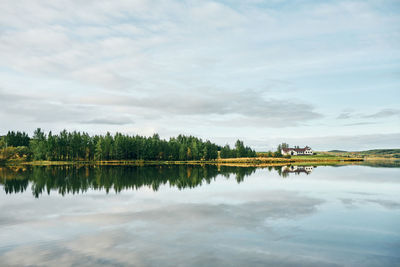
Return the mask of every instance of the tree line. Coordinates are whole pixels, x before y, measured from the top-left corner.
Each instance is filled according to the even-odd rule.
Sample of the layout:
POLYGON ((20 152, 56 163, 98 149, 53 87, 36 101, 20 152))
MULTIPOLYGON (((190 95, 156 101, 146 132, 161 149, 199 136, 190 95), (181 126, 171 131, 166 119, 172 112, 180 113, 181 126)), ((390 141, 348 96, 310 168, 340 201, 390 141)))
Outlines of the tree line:
POLYGON ((244 145, 242 141, 237 140, 233 149, 228 144, 222 147, 213 143, 208 140, 205 141, 197 137, 180 135, 169 139, 170 140, 161 139, 158 134, 148 137, 137 135, 128 135, 120 133, 90 136, 88 133, 76 131, 70 132, 64 130, 57 134, 53 134, 51 131, 46 134, 39 127, 30 138, 25 132, 18 132, 10 131, 0 139, 0 147, 3 153, 14 153, 35 160, 71 161, 80 160, 172 160, 176 161, 199 160, 212 160, 217 158, 256 157, 256 152, 249 147, 244 145))

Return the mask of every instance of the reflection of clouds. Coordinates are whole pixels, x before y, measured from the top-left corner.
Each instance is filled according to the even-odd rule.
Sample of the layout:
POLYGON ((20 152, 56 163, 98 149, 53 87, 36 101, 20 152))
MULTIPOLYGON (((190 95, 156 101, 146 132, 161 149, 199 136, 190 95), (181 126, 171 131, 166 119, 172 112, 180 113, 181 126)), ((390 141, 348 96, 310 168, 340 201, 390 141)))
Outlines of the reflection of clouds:
POLYGON ((371 193, 365 192, 361 192, 349 191, 351 192, 347 192, 351 194, 362 195, 370 196, 373 195, 379 195, 376 193, 371 193))
POLYGON ((366 188, 363 186, 369 183, 380 184, 375 186, 383 186, 388 185, 398 187, 400 184, 400 182, 398 178, 400 174, 400 168, 373 168, 373 167, 358 165, 361 163, 355 163, 354 165, 334 166, 326 166, 318 168, 314 171, 312 175, 307 176, 303 176, 302 179, 311 179, 321 181, 333 181, 337 183, 341 183, 348 186, 353 182, 357 182, 358 186, 348 190, 350 193, 359 194, 365 194, 376 193, 376 191, 372 192, 368 192, 362 191, 366 188))
POLYGON ((178 265, 205 266, 225 265, 236 266, 335 266, 332 262, 360 266, 360 262, 373 262, 377 265, 392 266, 396 258, 395 249, 399 247, 394 226, 386 228, 385 221, 398 219, 394 210, 382 210, 399 208, 398 198, 395 194, 398 190, 398 169, 377 169, 354 167, 332 168, 319 168, 311 175, 288 180, 281 179, 277 174, 271 175, 265 170, 260 170, 240 184, 231 179, 219 178, 210 184, 188 190, 180 190, 164 185, 156 193, 143 188, 136 191, 125 190, 119 194, 88 190, 85 194, 60 196, 56 194, 46 195, 33 202, 31 192, 10 196, 0 195, 0 265, 81 266, 107 265, 124 266, 174 266, 178 265), (346 206, 355 208, 342 217, 343 205, 336 209, 326 209, 333 201, 336 208, 338 199, 346 206), (374 216, 380 212, 382 223, 369 220, 370 216, 374 216), (332 215, 338 215, 340 223, 332 225, 332 215), (359 224, 348 223, 360 214, 359 224), (362 229, 363 220, 370 222, 362 229), (328 204, 320 208, 325 199, 328 204), (385 246, 391 251, 382 251, 385 246), (351 240, 361 240, 362 244, 351 240))
MULTIPOLYGON (((38 242, 36 246, 25 245, 19 246, 0 255, 0 261, 7 265, 30 265, 53 266, 88 265, 134 265, 138 266, 151 265, 196 265, 200 266, 213 265, 263 265, 267 263, 279 263, 283 266, 296 264, 296 260, 274 251, 268 242, 276 240, 278 234, 264 224, 265 220, 284 219, 293 219, 312 214, 323 201, 288 192, 266 192, 263 198, 259 193, 253 202, 245 202, 234 205, 225 204, 195 203, 151 204, 145 210, 126 207, 120 212, 112 213, 98 213, 82 215, 65 215, 49 220, 34 223, 38 234, 46 236, 50 230, 69 231, 78 225, 83 228, 92 227, 92 231, 88 233, 77 230, 78 233, 66 235, 68 239, 38 242), (254 252, 255 248, 260 252, 254 252)), ((324 265, 322 262, 303 258, 305 266, 324 265)))
POLYGON ((400 202, 392 201, 393 200, 377 199, 359 199, 347 198, 344 198, 340 199, 343 205, 344 205, 348 208, 356 208, 358 204, 359 205, 365 205, 365 203, 372 203, 377 204, 387 209, 400 209, 400 202))
POLYGON ((195 240, 188 240, 186 244, 150 242, 137 244, 133 242, 127 243, 131 237, 123 234, 125 233, 107 232, 100 235, 87 236, 62 244, 56 243, 50 247, 44 246, 26 246, 7 252, 2 258, 2 263, 11 266, 33 265, 48 266, 309 266, 340 266, 320 257, 308 257, 300 255, 291 255, 284 251, 276 252, 269 251, 265 248, 257 248, 251 245, 247 248, 237 245, 228 245, 219 243, 211 244, 202 244, 203 239, 195 240), (122 247, 129 244, 131 247, 122 247))
POLYGON ((341 199, 340 199, 343 205, 347 208, 356 208, 355 201, 356 203, 355 199, 347 198, 343 198, 341 199))
MULTIPOLYGON (((0 226, 13 225, 17 223, 19 223, 23 220, 15 218, 10 218, 3 216, 1 216, 0 219, 0 226)), ((25 221, 27 221, 26 219, 25 221)))
POLYGON ((369 202, 378 204, 388 209, 400 209, 400 203, 398 202, 388 200, 376 199, 372 199, 370 200, 366 200, 369 202))
MULTIPOLYGON (((124 222, 133 214, 137 216, 154 212, 162 214, 165 209, 186 209, 189 214, 192 206, 187 202, 198 203, 198 207, 203 207, 205 213, 207 208, 210 213, 219 208, 228 210, 232 206, 238 210, 245 205, 251 206, 251 210, 255 209, 258 203, 265 203, 264 209, 270 209, 270 213, 274 207, 270 203, 274 203, 282 209, 286 208, 295 213, 296 207, 301 207, 315 200, 300 196, 296 191, 287 191, 281 190, 271 191, 250 187, 246 190, 240 190, 236 186, 230 187, 225 183, 223 188, 213 191, 192 190, 178 191, 174 189, 166 188, 157 193, 149 193, 145 190, 106 195, 102 192, 91 191, 84 195, 60 197, 56 196, 41 199, 34 202, 21 202, 9 203, 4 198, 4 205, 0 204, 2 211, 0 215, 0 223, 11 224, 42 224, 46 223, 53 224, 58 220, 64 222, 80 222, 95 223, 101 225, 105 223, 116 223, 118 219, 124 222)), ((270 216, 279 217, 271 213, 270 216)))
POLYGON ((293 193, 291 198, 287 198, 282 202, 280 198, 268 197, 268 195, 264 201, 250 202, 234 205, 222 204, 217 205, 203 204, 181 204, 173 205, 156 209, 139 212, 133 215, 136 220, 142 220, 148 222, 159 223, 173 228, 177 226, 180 227, 201 227, 201 224, 212 225, 216 227, 220 226, 224 228, 228 227, 256 227, 261 225, 264 220, 282 218, 293 219, 299 216, 310 214, 315 211, 316 206, 322 203, 321 200, 304 197, 299 196, 293 193))
POLYGON ((33 266, 37 265, 42 266, 121 266, 127 265, 142 266, 139 261, 135 261, 140 257, 136 257, 134 251, 122 250, 111 250, 120 244, 127 242, 126 237, 123 232, 105 232, 100 234, 85 236, 71 241, 63 242, 55 242, 44 244, 37 246, 23 246, 7 252, 2 256, 0 256, 3 264, 11 266, 33 266))

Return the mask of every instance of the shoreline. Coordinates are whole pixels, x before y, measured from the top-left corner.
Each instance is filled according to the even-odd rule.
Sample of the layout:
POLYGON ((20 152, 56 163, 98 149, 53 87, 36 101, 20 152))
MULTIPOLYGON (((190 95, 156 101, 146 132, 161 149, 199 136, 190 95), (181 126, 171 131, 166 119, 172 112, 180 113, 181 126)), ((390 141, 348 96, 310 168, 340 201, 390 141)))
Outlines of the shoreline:
POLYGON ((318 158, 314 157, 304 158, 296 157, 298 158, 277 158, 258 157, 254 158, 232 158, 203 161, 194 160, 192 161, 162 161, 140 160, 118 160, 96 161, 35 161, 13 161, 3 162, 3 166, 52 166, 75 165, 88 165, 111 166, 133 166, 156 165, 201 165, 208 164, 228 166, 247 166, 252 167, 275 166, 279 166, 291 164, 307 165, 314 164, 339 164, 357 162, 361 162, 365 160, 362 158, 332 157, 324 157, 318 158))

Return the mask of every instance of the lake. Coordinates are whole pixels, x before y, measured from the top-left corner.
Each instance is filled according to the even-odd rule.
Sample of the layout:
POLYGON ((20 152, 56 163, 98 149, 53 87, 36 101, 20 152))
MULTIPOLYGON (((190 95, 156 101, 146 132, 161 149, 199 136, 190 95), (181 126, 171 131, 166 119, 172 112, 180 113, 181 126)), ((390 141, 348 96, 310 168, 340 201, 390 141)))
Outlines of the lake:
POLYGON ((74 167, 70 166, 48 167, 28 167, 0 168, 0 266, 92 266, 96 265, 113 266, 400 266, 400 167, 375 167, 358 165, 336 166, 294 166, 262 168, 211 166, 156 166, 126 167, 120 166, 74 167))

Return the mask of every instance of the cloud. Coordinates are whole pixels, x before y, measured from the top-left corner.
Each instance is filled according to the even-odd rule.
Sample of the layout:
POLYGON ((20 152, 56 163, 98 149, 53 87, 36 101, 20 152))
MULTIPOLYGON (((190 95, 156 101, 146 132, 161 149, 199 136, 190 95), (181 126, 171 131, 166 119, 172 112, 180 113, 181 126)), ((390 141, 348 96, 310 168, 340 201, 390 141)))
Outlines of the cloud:
POLYGON ((381 148, 389 148, 398 147, 400 139, 400 133, 394 133, 390 134, 369 134, 361 135, 339 136, 329 136, 323 137, 309 138, 305 143, 311 144, 315 147, 322 150, 342 149, 350 151, 353 150, 363 150, 381 148))
POLYGON ((312 105, 290 100, 268 99, 264 98, 261 92, 252 90, 233 92, 227 93, 210 91, 194 92, 183 94, 172 93, 168 94, 153 94, 152 96, 136 97, 129 95, 116 95, 73 97, 69 97, 57 99, 52 95, 37 96, 27 94, 23 95, 12 93, 6 93, 3 89, 0 93, 1 98, 0 103, 3 103, 1 112, 22 118, 28 118, 33 122, 39 123, 74 122, 82 124, 93 124, 126 125, 132 123, 132 117, 143 116, 155 121, 161 118, 170 119, 177 117, 199 118, 204 117, 211 123, 229 127, 239 124, 253 126, 261 124, 265 127, 285 127, 298 125, 324 117, 323 115, 315 111, 312 105), (114 113, 111 117, 107 115, 108 111, 114 113))
POLYGON ((371 121, 357 121, 349 123, 343 124, 343 126, 351 126, 370 125, 377 124, 377 119, 384 119, 392 117, 400 117, 400 110, 396 109, 386 108, 372 114, 367 114, 359 112, 360 113, 356 113, 353 111, 346 111, 339 114, 336 118, 336 119, 341 120, 346 120, 351 119, 355 120, 364 119, 374 119, 371 121))
MULTIPOLYGON (((305 135, 312 132, 318 135, 326 131, 338 133, 345 127, 341 124, 327 130, 320 123, 335 123, 327 114, 332 114, 332 109, 350 105, 363 114, 369 114, 362 110, 380 101, 394 108, 398 80, 379 80, 374 76, 384 73, 395 73, 400 56, 398 48, 398 11, 394 2, 388 1, 383 4, 375 1, 287 2, 274 1, 262 4, 258 1, 162 1, 155 4, 151 0, 130 1, 118 0, 110 2, 88 0, 83 4, 79 1, 22 1, 1 1, 0 34, 0 86, 15 94, 6 106, 0 106, 0 118, 5 128, 32 129, 34 123, 54 130, 60 127, 92 132, 114 130, 130 133, 147 133, 163 130, 166 137, 184 132, 210 138, 247 130, 246 137, 252 139, 256 125, 260 135, 305 135), (109 114, 130 118, 136 123, 134 127, 124 124, 102 124, 100 128, 90 122, 84 127, 81 122, 89 122, 109 118, 109 114), (18 100, 14 98, 25 95, 44 98, 18 100), (277 133, 274 129, 290 127, 294 130, 277 133), (88 100, 84 102, 70 103, 71 98, 88 100), (328 94, 323 96, 320 90, 325 90, 328 94)), ((380 132, 398 132, 397 126, 393 123, 380 132)), ((366 127, 353 125, 352 129, 364 133, 366 127)), ((352 119, 351 114, 342 113, 338 119, 352 119)), ((385 113, 370 116, 398 116, 385 113)), ((368 131, 377 133, 377 129, 370 127, 368 131)))
POLYGON ((366 53, 379 48, 372 42, 367 42, 362 38, 379 38, 380 44, 388 41, 381 38, 379 28, 394 25, 398 18, 387 14, 383 16, 377 11, 373 2, 310 4, 299 5, 282 16, 283 11, 276 7, 262 8, 257 3, 230 5, 216 1, 189 3, 174 1, 160 2, 156 6, 150 1, 139 1, 132 3, 121 1, 106 4, 102 1, 89 1, 83 5, 76 1, 61 1, 56 5, 50 1, 23 1, 18 4, 3 3, 1 23, 5 27, 0 39, 0 55, 8 67, 19 71, 75 80, 108 89, 135 89, 135 80, 147 83, 168 82, 178 77, 188 82, 194 77, 197 82, 210 85, 221 84, 221 75, 231 79, 237 79, 237 73, 245 73, 260 85, 264 82, 265 76, 272 78, 279 72, 299 72, 328 69, 327 63, 346 64, 350 58, 357 61, 366 53), (321 34, 325 36, 342 34, 348 37, 354 31, 365 37, 352 34, 353 46, 331 42, 330 38, 320 39, 321 34), (310 44, 301 39, 305 37, 318 39, 318 48, 309 53, 310 44), (362 34, 377 30, 377 36, 362 34), (298 45, 289 45, 294 39, 298 45))
POLYGON ((95 118, 97 119, 93 119, 80 122, 83 124, 103 124, 116 125, 120 125, 131 124, 134 122, 128 118, 117 118, 113 119, 107 118, 95 118))
POLYGON ((344 124, 344 126, 355 126, 366 125, 377 124, 374 122, 354 122, 356 123, 352 123, 344 124))
POLYGON ((5 92, 4 90, 0 90, 0 103, 1 107, 0 113, 4 113, 9 116, 15 116, 23 120, 27 120, 39 123, 47 122, 68 121, 72 121, 85 116, 90 112, 90 107, 85 107, 77 105, 65 105, 48 97, 33 96, 27 94, 23 95, 5 92))
POLYGON ((400 109, 390 108, 385 108, 375 113, 369 114, 362 113, 360 112, 356 113, 352 110, 353 111, 345 111, 339 114, 336 119, 342 119, 361 118, 379 119, 383 119, 395 116, 400 116, 400 109))
POLYGON ((88 105, 83 105, 75 103, 68 103, 51 95, 41 96, 27 94, 23 95, 5 92, 4 90, 0 90, 0 115, 3 114, 9 118, 14 117, 18 120, 27 121, 32 124, 34 128, 43 127, 43 124, 50 124, 55 125, 59 124, 61 128, 65 128, 69 124, 74 123, 78 124, 109 125, 122 125, 133 124, 133 120, 128 116, 126 114, 120 113, 110 116, 108 110, 104 109, 104 107, 96 107, 88 105))
POLYGON ((277 144, 284 142, 295 145, 299 145, 301 146, 308 145, 316 151, 326 151, 335 149, 349 151, 357 151, 373 149, 387 149, 399 147, 400 141, 400 133, 391 133, 387 134, 362 134, 356 135, 352 134, 348 135, 313 136, 307 137, 274 137, 258 140, 248 139, 247 143, 251 144, 254 148, 260 151, 266 151, 265 147, 268 144, 274 144, 274 149, 276 149, 277 144))
MULTIPOLYGON (((247 91, 231 92, 225 93, 221 92, 205 91, 199 93, 191 92, 191 94, 178 94, 172 93, 168 94, 143 97, 122 96, 94 97, 80 99, 80 103, 96 105, 125 106, 135 108, 142 108, 152 112, 156 112, 161 116, 168 114, 187 116, 195 116, 200 115, 207 116, 214 115, 219 116, 219 123, 224 123, 226 115, 241 116, 244 123, 255 123, 264 122, 266 127, 283 127, 292 126, 316 119, 323 118, 322 114, 315 112, 312 105, 290 100, 266 99, 259 92, 252 90, 245 90, 247 91), (290 124, 286 123, 291 120, 290 124)), ((230 118, 225 122, 230 124, 230 118)))
POLYGON ((368 115, 364 115, 365 118, 372 118, 376 119, 381 118, 386 118, 395 116, 400 117, 400 109, 384 109, 376 113, 368 115))
POLYGON ((352 113, 348 112, 344 112, 340 114, 337 116, 337 119, 348 119, 352 117, 352 113))

